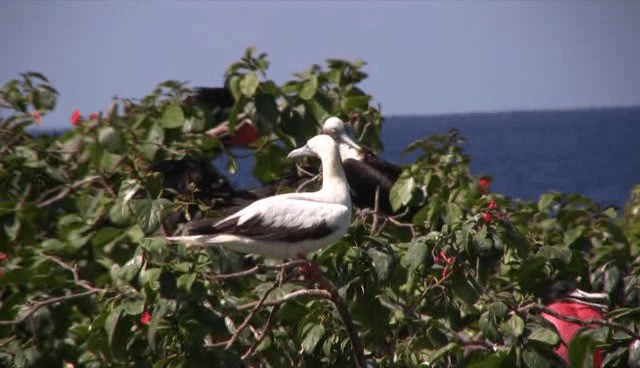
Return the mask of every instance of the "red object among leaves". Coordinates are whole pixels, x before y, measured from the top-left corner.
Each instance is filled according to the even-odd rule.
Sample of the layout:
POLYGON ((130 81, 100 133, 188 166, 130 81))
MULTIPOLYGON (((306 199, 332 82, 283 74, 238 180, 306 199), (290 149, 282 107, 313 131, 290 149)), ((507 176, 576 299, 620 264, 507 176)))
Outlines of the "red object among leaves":
MULTIPOLYGON (((599 310, 588 305, 573 301, 561 301, 548 304, 549 308, 560 314, 577 318, 584 320, 593 319, 601 319, 605 316, 599 310)), ((570 322, 559 319, 543 312, 542 317, 546 319, 556 327, 561 339, 561 343, 554 351, 568 363, 568 346, 571 340, 576 333, 583 325, 570 322)), ((602 367, 603 357, 601 349, 597 349, 594 353, 593 358, 593 367, 602 367)))
POLYGON ((78 126, 80 124, 81 120, 81 115, 79 110, 78 109, 74 109, 76 110, 73 110, 70 120, 71 122, 74 126, 78 126))
POLYGON ((483 219, 485 223, 490 223, 492 221, 492 217, 490 213, 484 212, 482 215, 483 219))
POLYGON ((4 261, 8 259, 8 254, 4 252, 3 252, 1 253, 0 254, 0 261, 4 261))
POLYGON ((99 120, 99 114, 97 113, 92 113, 89 115, 89 119, 92 120, 99 120))
POLYGON ((147 311, 144 311, 141 316, 140 320, 140 324, 141 323, 145 325, 149 323, 151 319, 151 313, 147 311))
POLYGON ((489 200, 488 205, 490 209, 496 209, 498 207, 494 200, 489 200))
POLYGON ((37 111, 35 111, 31 113, 32 117, 34 118, 35 122, 36 125, 39 126, 41 125, 41 114, 37 111))
POLYGON ((485 177, 483 177, 479 179, 479 185, 483 188, 487 188, 490 184, 490 179, 485 177))
POLYGON ((249 122, 242 122, 236 129, 231 139, 232 145, 243 147, 247 146, 255 141, 259 138, 259 133, 256 127, 253 123, 249 122))

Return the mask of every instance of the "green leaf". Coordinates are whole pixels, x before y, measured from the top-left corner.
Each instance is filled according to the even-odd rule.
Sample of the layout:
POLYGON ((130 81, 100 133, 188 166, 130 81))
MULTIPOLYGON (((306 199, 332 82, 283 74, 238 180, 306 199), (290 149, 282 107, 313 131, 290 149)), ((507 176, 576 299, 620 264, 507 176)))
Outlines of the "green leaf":
POLYGON ((525 367, 532 368, 549 368, 553 367, 552 362, 547 359, 547 358, 536 351, 529 350, 525 350, 522 355, 524 363, 525 363, 525 367))
POLYGON ((144 306, 145 306, 144 300, 140 299, 136 300, 129 300, 122 303, 123 312, 129 315, 138 316, 142 314, 144 310, 144 306))
POLYGON ((102 147, 109 152, 114 153, 121 153, 124 147, 123 138, 120 132, 116 130, 112 127, 101 127, 98 133, 98 140, 102 147))
POLYGON ((176 128, 184 126, 185 118, 184 113, 179 105, 173 104, 167 104, 164 108, 161 117, 159 121, 160 126, 164 128, 176 128))
POLYGON ((316 324, 310 328, 302 342, 302 347, 305 353, 309 354, 314 351, 319 341, 321 340, 325 333, 325 327, 321 324, 316 324))
POLYGON ((557 345, 560 340, 558 334, 554 331, 550 329, 541 327, 533 330, 531 334, 528 336, 528 340, 536 341, 546 345, 554 346, 557 345))
POLYGON ((144 141, 138 147, 144 158, 145 158, 149 161, 154 161, 156 153, 162 146, 164 142, 165 136, 165 132, 163 128, 158 124, 152 124, 148 130, 144 141))
POLYGON ((414 241, 410 246, 404 256, 403 256, 401 264, 406 268, 412 271, 414 270, 424 263, 428 253, 428 247, 425 241, 414 241))
POLYGON ((249 72, 243 76, 240 82, 239 87, 242 94, 248 97, 253 97, 259 84, 259 79, 254 72, 249 72))
POLYGON ((541 255, 545 257, 548 261, 558 261, 566 265, 570 263, 573 254, 571 250, 567 248, 556 246, 545 246, 540 247, 539 251, 541 255))
POLYGON ((353 96, 345 97, 341 102, 341 106, 343 110, 348 112, 355 111, 363 111, 368 110, 370 97, 368 96, 357 95, 353 96))
POLYGON ((397 181, 396 181, 391 189, 390 196, 390 200, 393 210, 396 211, 410 202, 413 193, 416 187, 415 179, 406 172, 403 172, 397 181))
POLYGON ((578 227, 568 229, 564 234, 564 245, 567 247, 572 247, 582 236, 584 234, 585 228, 584 226, 576 226, 578 227))
POLYGON ((258 128, 260 132, 269 132, 273 131, 277 121, 279 113, 275 98, 271 95, 264 93, 258 93, 255 97, 256 109, 258 116, 257 122, 258 128))
POLYGON ((505 363, 507 356, 506 351, 499 351, 495 353, 477 353, 472 356, 470 360, 466 365, 467 368, 491 368, 502 367, 505 363))
POLYGON ((230 77, 229 82, 229 88, 235 101, 239 100, 241 96, 240 83, 242 78, 238 75, 234 75, 230 77))
POLYGON ((372 264, 378 276, 378 280, 386 280, 388 276, 389 272, 390 265, 392 261, 392 255, 371 248, 366 251, 372 261, 372 264))
POLYGON ((559 196, 558 193, 545 193, 540 196, 538 203, 538 210, 541 211, 547 211, 553 202, 557 201, 559 196))
POLYGON ((481 329, 483 334, 491 341, 497 343, 502 343, 502 335, 498 329, 497 322, 494 314, 489 312, 484 312, 480 317, 479 321, 479 325, 481 329))
POLYGON ((317 90, 318 86, 318 78, 316 75, 312 75, 310 78, 302 82, 302 86, 299 93, 300 98, 304 100, 311 100, 314 96, 317 90))
POLYGON ((121 316, 123 312, 122 308, 117 308, 110 313, 105 322, 105 328, 107 335, 109 345, 114 356, 120 359, 125 357, 127 337, 123 332, 124 323, 122 321, 121 316))
POLYGON ((155 200, 147 199, 139 200, 135 202, 134 207, 137 221, 141 228, 145 234, 151 234, 156 231, 165 215, 173 206, 172 202, 164 198, 154 199, 155 200))
POLYGON ((182 275, 178 277, 176 284, 179 289, 181 289, 186 292, 190 292, 193 284, 195 282, 197 274, 195 273, 188 273, 182 275))
POLYGON ((507 334, 513 337, 517 337, 521 336, 524 330, 525 325, 524 321, 521 317, 516 314, 515 313, 512 317, 501 325, 501 330, 507 334))

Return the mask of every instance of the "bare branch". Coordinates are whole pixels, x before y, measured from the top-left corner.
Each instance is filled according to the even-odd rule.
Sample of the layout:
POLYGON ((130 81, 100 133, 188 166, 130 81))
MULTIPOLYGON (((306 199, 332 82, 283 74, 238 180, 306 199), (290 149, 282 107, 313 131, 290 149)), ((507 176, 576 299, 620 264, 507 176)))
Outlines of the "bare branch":
POLYGON ((13 325, 22 323, 35 313, 36 311, 45 306, 57 303, 79 298, 95 294, 101 291, 100 289, 96 289, 79 293, 67 295, 59 297, 47 299, 40 301, 34 301, 30 302, 31 306, 23 313, 21 317, 14 320, 1 320, 0 325, 13 325))
POLYGON ((209 274, 203 275, 208 279, 212 281, 229 279, 238 278, 254 274, 262 270, 277 270, 288 269, 299 266, 309 261, 305 260, 294 260, 292 261, 286 262, 279 264, 273 265, 269 265, 259 264, 252 268, 234 273, 213 275, 209 274))
POLYGON ((69 194, 73 190, 83 185, 99 179, 101 176, 95 175, 83 179, 78 181, 71 184, 67 184, 64 189, 63 189, 55 196, 46 200, 41 201, 37 205, 38 208, 42 208, 50 205, 61 200, 69 194))
POLYGON ((63 268, 69 271, 73 274, 73 283, 88 291, 73 294, 36 301, 31 301, 27 303, 25 312, 18 318, 14 320, 4 320, 0 321, 0 325, 13 325, 22 323, 35 313, 36 311, 45 306, 87 296, 104 291, 104 289, 96 288, 90 285, 88 281, 79 278, 77 267, 68 264, 64 262, 59 258, 39 252, 38 253, 42 256, 54 262, 63 268))
POLYGON ((263 304, 270 293, 274 290, 281 284, 280 280, 276 280, 265 292, 258 302, 251 310, 240 326, 236 330, 232 337, 229 340, 225 346, 225 350, 229 349, 238 338, 241 332, 246 328, 250 321, 255 315, 263 304))
MULTIPOLYGON (((297 298, 310 296, 321 299, 329 299, 332 297, 328 291, 319 289, 300 289, 285 295, 278 299, 271 300, 267 300, 262 303, 263 306, 269 306, 280 305, 297 298)), ((240 310, 244 310, 249 309, 254 307, 258 302, 251 302, 249 303, 243 304, 236 307, 236 309, 240 310)))

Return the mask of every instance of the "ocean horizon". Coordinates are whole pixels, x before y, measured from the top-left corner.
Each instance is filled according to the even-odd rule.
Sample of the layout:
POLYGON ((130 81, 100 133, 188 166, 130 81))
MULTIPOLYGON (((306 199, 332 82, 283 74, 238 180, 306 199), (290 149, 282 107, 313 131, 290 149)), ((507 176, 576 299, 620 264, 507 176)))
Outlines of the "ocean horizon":
MULTIPOLYGON (((473 174, 492 176, 492 191, 516 199, 537 200, 541 194, 553 191, 578 194, 588 197, 603 206, 615 206, 621 210, 629 197, 631 187, 640 181, 640 106, 598 107, 562 109, 516 110, 509 111, 448 113, 423 115, 417 114, 400 114, 385 116, 381 135, 384 150, 379 153, 382 158, 401 164, 407 164, 415 160, 416 154, 402 154, 407 145, 430 134, 444 134, 455 127, 466 140, 464 151, 470 158, 470 169, 473 174)), ((242 155, 237 173, 229 176, 232 183, 243 188, 256 186, 260 183, 251 173, 253 166, 253 156, 242 155)), ((65 129, 49 130, 40 128, 31 130, 37 134, 61 134, 65 129)), ((213 163, 222 171, 226 160, 218 158, 213 163)))

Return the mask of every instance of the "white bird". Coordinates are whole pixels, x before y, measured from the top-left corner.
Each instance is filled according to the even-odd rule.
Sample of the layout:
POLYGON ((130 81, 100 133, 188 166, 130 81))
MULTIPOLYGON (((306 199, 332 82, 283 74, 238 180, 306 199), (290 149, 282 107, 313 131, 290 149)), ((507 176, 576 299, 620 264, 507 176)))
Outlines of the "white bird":
POLYGON ((304 147, 291 151, 287 157, 316 156, 322 160, 322 188, 315 192, 282 194, 262 199, 219 221, 197 221, 192 223, 189 231, 191 235, 166 238, 171 241, 183 241, 189 246, 206 246, 221 245, 237 252, 258 254, 266 257, 285 259, 305 254, 335 243, 347 232, 351 218, 351 200, 344 171, 342 167, 336 142, 329 135, 319 135, 310 139, 304 147))
POLYGON ((353 197, 355 207, 374 209, 376 204, 376 192, 378 192, 378 210, 389 215, 394 212, 390 204, 389 195, 391 188, 399 176, 402 170, 399 166, 379 158, 372 152, 360 146, 352 140, 346 131, 344 122, 336 117, 329 117, 322 126, 323 133, 332 136, 338 144, 342 162, 353 197))

